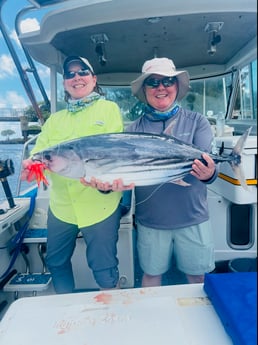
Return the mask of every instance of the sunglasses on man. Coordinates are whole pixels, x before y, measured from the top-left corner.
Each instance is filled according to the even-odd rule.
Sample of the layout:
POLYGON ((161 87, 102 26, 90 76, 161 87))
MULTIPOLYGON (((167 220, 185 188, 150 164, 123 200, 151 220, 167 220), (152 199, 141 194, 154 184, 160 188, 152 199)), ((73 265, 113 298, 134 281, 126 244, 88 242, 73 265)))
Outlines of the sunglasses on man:
POLYGON ((165 77, 161 79, 151 78, 149 78, 145 80, 144 85, 149 88, 158 88, 160 85, 161 84, 165 87, 170 87, 174 85, 176 83, 177 79, 176 77, 165 77))
POLYGON ((77 75, 81 77, 87 76, 91 75, 91 73, 89 69, 80 69, 82 70, 74 71, 68 71, 64 73, 64 79, 71 79, 75 77, 77 75))

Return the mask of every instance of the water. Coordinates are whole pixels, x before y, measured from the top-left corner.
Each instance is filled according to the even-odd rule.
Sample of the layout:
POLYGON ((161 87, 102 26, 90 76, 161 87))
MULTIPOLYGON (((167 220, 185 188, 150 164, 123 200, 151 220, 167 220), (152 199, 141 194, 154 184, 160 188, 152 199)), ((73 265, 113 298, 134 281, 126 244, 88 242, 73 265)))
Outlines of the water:
POLYGON ((10 139, 21 138, 22 138, 22 135, 20 126, 20 122, 1 122, 0 125, 0 140, 6 140, 6 137, 1 135, 1 132, 8 129, 13 130, 14 134, 10 136, 10 139))
MULTIPOLYGON (((3 161, 7 159, 11 159, 13 161, 14 165, 14 170, 15 170, 14 174, 7 177, 8 182, 13 196, 16 196, 16 194, 18 183, 19 174, 21 165, 23 145, 21 144, 0 144, 0 160, 3 161)), ((5 195, 3 187, 1 182, 0 191, 0 202, 4 200, 5 200, 5 195)))

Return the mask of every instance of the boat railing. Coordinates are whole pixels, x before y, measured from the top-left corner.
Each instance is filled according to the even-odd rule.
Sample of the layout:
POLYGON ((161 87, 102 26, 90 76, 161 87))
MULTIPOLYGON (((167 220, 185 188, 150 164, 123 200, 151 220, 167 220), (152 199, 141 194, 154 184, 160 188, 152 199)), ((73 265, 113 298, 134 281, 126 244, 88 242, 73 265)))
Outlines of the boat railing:
MULTIPOLYGON (((30 154, 30 150, 29 146, 32 145, 34 145, 38 136, 38 135, 33 136, 33 137, 26 141, 23 147, 22 153, 21 166, 20 166, 18 179, 17 186, 16 194, 18 197, 21 193, 21 188, 22 180, 21 182, 22 164, 23 160, 29 158, 30 154)), ((33 187, 34 189, 34 186, 33 187)))

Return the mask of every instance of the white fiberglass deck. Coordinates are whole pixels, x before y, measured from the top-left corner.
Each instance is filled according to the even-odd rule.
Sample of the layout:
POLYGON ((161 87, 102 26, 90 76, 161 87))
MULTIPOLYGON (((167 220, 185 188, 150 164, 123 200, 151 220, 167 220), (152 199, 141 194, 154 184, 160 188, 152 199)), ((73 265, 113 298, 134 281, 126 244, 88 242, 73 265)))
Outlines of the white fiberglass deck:
POLYGON ((230 338, 226 333, 220 320, 203 290, 203 284, 195 284, 191 285, 183 285, 167 286, 156 288, 145 288, 114 290, 39 297, 21 298, 12 304, 0 324, 0 345, 43 345, 48 344, 59 345, 121 345, 143 344, 154 345, 160 344, 195 345, 232 345, 230 338))

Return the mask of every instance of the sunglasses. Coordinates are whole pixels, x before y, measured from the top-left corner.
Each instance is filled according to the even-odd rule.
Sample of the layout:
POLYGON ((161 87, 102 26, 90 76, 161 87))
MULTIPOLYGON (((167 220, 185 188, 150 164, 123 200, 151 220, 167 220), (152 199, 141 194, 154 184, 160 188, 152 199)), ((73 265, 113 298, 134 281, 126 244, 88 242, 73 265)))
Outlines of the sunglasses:
POLYGON ((71 79, 75 77, 77 75, 81 77, 87 76, 91 75, 91 73, 89 69, 83 69, 85 70, 72 71, 68 71, 64 73, 64 79, 71 79))
POLYGON ((164 77, 166 78, 158 79, 154 78, 150 78, 145 80, 144 85, 149 88, 158 88, 160 85, 161 84, 165 87, 170 87, 174 85, 176 83, 177 79, 176 77, 164 77))

